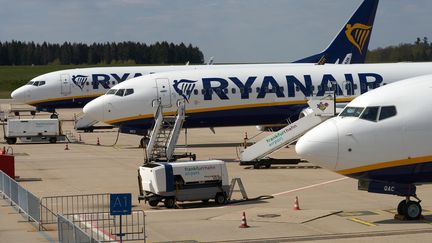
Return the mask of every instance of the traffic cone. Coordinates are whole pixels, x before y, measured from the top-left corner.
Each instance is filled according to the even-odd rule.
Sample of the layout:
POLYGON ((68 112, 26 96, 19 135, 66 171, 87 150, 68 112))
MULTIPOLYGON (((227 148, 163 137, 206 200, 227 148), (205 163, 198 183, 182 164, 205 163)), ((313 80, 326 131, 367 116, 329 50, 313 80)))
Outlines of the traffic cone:
POLYGON ((241 226, 240 224, 239 228, 248 228, 251 227, 247 225, 246 216, 244 211, 243 213, 241 222, 241 226))
POLYGON ((66 143, 64 151, 65 150, 69 150, 68 143, 67 145, 66 143))
POLYGON ((300 210, 299 204, 298 197, 296 196, 293 208, 293 210, 300 210))
POLYGON ((98 146, 101 145, 100 142, 99 137, 97 137, 97 144, 98 146))

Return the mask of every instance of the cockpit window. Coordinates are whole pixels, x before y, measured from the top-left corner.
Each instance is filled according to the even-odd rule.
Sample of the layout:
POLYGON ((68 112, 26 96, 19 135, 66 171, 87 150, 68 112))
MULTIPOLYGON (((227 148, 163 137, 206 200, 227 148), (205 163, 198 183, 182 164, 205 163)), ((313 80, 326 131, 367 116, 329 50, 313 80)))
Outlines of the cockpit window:
POLYGON ((126 96, 130 95, 134 93, 134 89, 126 89, 124 96, 126 96))
POLYGON ((379 107, 366 107, 363 113, 362 113, 360 118, 366 120, 376 122, 377 120, 378 113, 379 109, 379 107))
POLYGON ((123 96, 124 94, 125 89, 121 89, 117 90, 118 91, 114 94, 118 96, 123 96))
POLYGON ((339 116, 342 117, 359 117, 360 115, 364 109, 363 107, 346 107, 339 116))
POLYGON ((39 86, 45 85, 47 83, 44 81, 30 81, 26 84, 28 85, 39 86))
POLYGON ((105 93, 108 95, 115 94, 117 90, 118 89, 111 89, 107 91, 109 92, 105 93))
POLYGON ((380 113, 379 118, 380 121, 394 116, 397 114, 396 107, 394 106, 382 106, 381 109, 380 113))

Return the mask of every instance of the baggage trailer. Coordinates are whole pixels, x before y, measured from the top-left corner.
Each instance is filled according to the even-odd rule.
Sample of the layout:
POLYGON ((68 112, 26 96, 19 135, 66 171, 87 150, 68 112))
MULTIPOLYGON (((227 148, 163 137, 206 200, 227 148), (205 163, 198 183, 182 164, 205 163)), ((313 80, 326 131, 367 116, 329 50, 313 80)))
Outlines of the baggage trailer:
POLYGON ((6 125, 3 125, 4 134, 4 138, 8 144, 15 144, 19 138, 23 142, 46 142, 55 143, 58 141, 66 141, 66 136, 61 133, 61 128, 59 119, 8 119, 6 125))
POLYGON ((207 202, 213 198, 217 204, 222 204, 226 203, 229 194, 230 184, 228 180, 228 175, 225 162, 218 160, 211 160, 209 161, 196 161, 165 163, 148 163, 138 168, 138 179, 140 192, 139 201, 144 200, 151 206, 157 206, 162 200, 166 208, 174 208, 177 201, 200 201, 207 202))

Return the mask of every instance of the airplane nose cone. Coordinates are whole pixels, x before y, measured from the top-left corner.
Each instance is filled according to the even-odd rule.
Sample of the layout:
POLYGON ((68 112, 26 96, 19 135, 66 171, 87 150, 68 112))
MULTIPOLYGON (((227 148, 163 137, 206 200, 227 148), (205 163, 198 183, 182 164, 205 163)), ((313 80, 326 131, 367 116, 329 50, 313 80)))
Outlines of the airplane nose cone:
POLYGON ((330 119, 314 128, 301 137, 296 144, 296 153, 302 158, 308 161, 316 164, 331 170, 335 169, 337 164, 338 156, 338 131, 334 120, 330 119))
POLYGON ((21 87, 15 90, 11 93, 11 98, 15 100, 20 101, 24 100, 25 96, 23 89, 21 87))
POLYGON ((90 117, 98 121, 104 121, 104 117, 103 112, 104 114, 103 107, 103 103, 98 99, 102 97, 100 97, 90 102, 83 107, 83 111, 85 115, 90 117))

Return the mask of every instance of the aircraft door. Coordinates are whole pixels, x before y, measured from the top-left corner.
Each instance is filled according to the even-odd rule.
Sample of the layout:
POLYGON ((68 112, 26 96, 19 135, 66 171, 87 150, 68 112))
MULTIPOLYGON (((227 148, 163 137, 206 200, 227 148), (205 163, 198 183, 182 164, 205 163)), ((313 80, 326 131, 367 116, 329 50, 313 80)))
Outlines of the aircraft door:
POLYGON ((165 78, 161 78, 155 80, 157 88, 157 98, 161 100, 161 103, 163 107, 171 107, 171 93, 169 80, 165 78))
POLYGON ((353 93, 353 86, 352 82, 344 81, 342 85, 342 92, 345 97, 351 96, 353 93))
POLYGON ((71 93, 71 89, 70 76, 67 74, 63 74, 60 76, 61 88, 61 94, 64 95, 69 95, 71 93))

